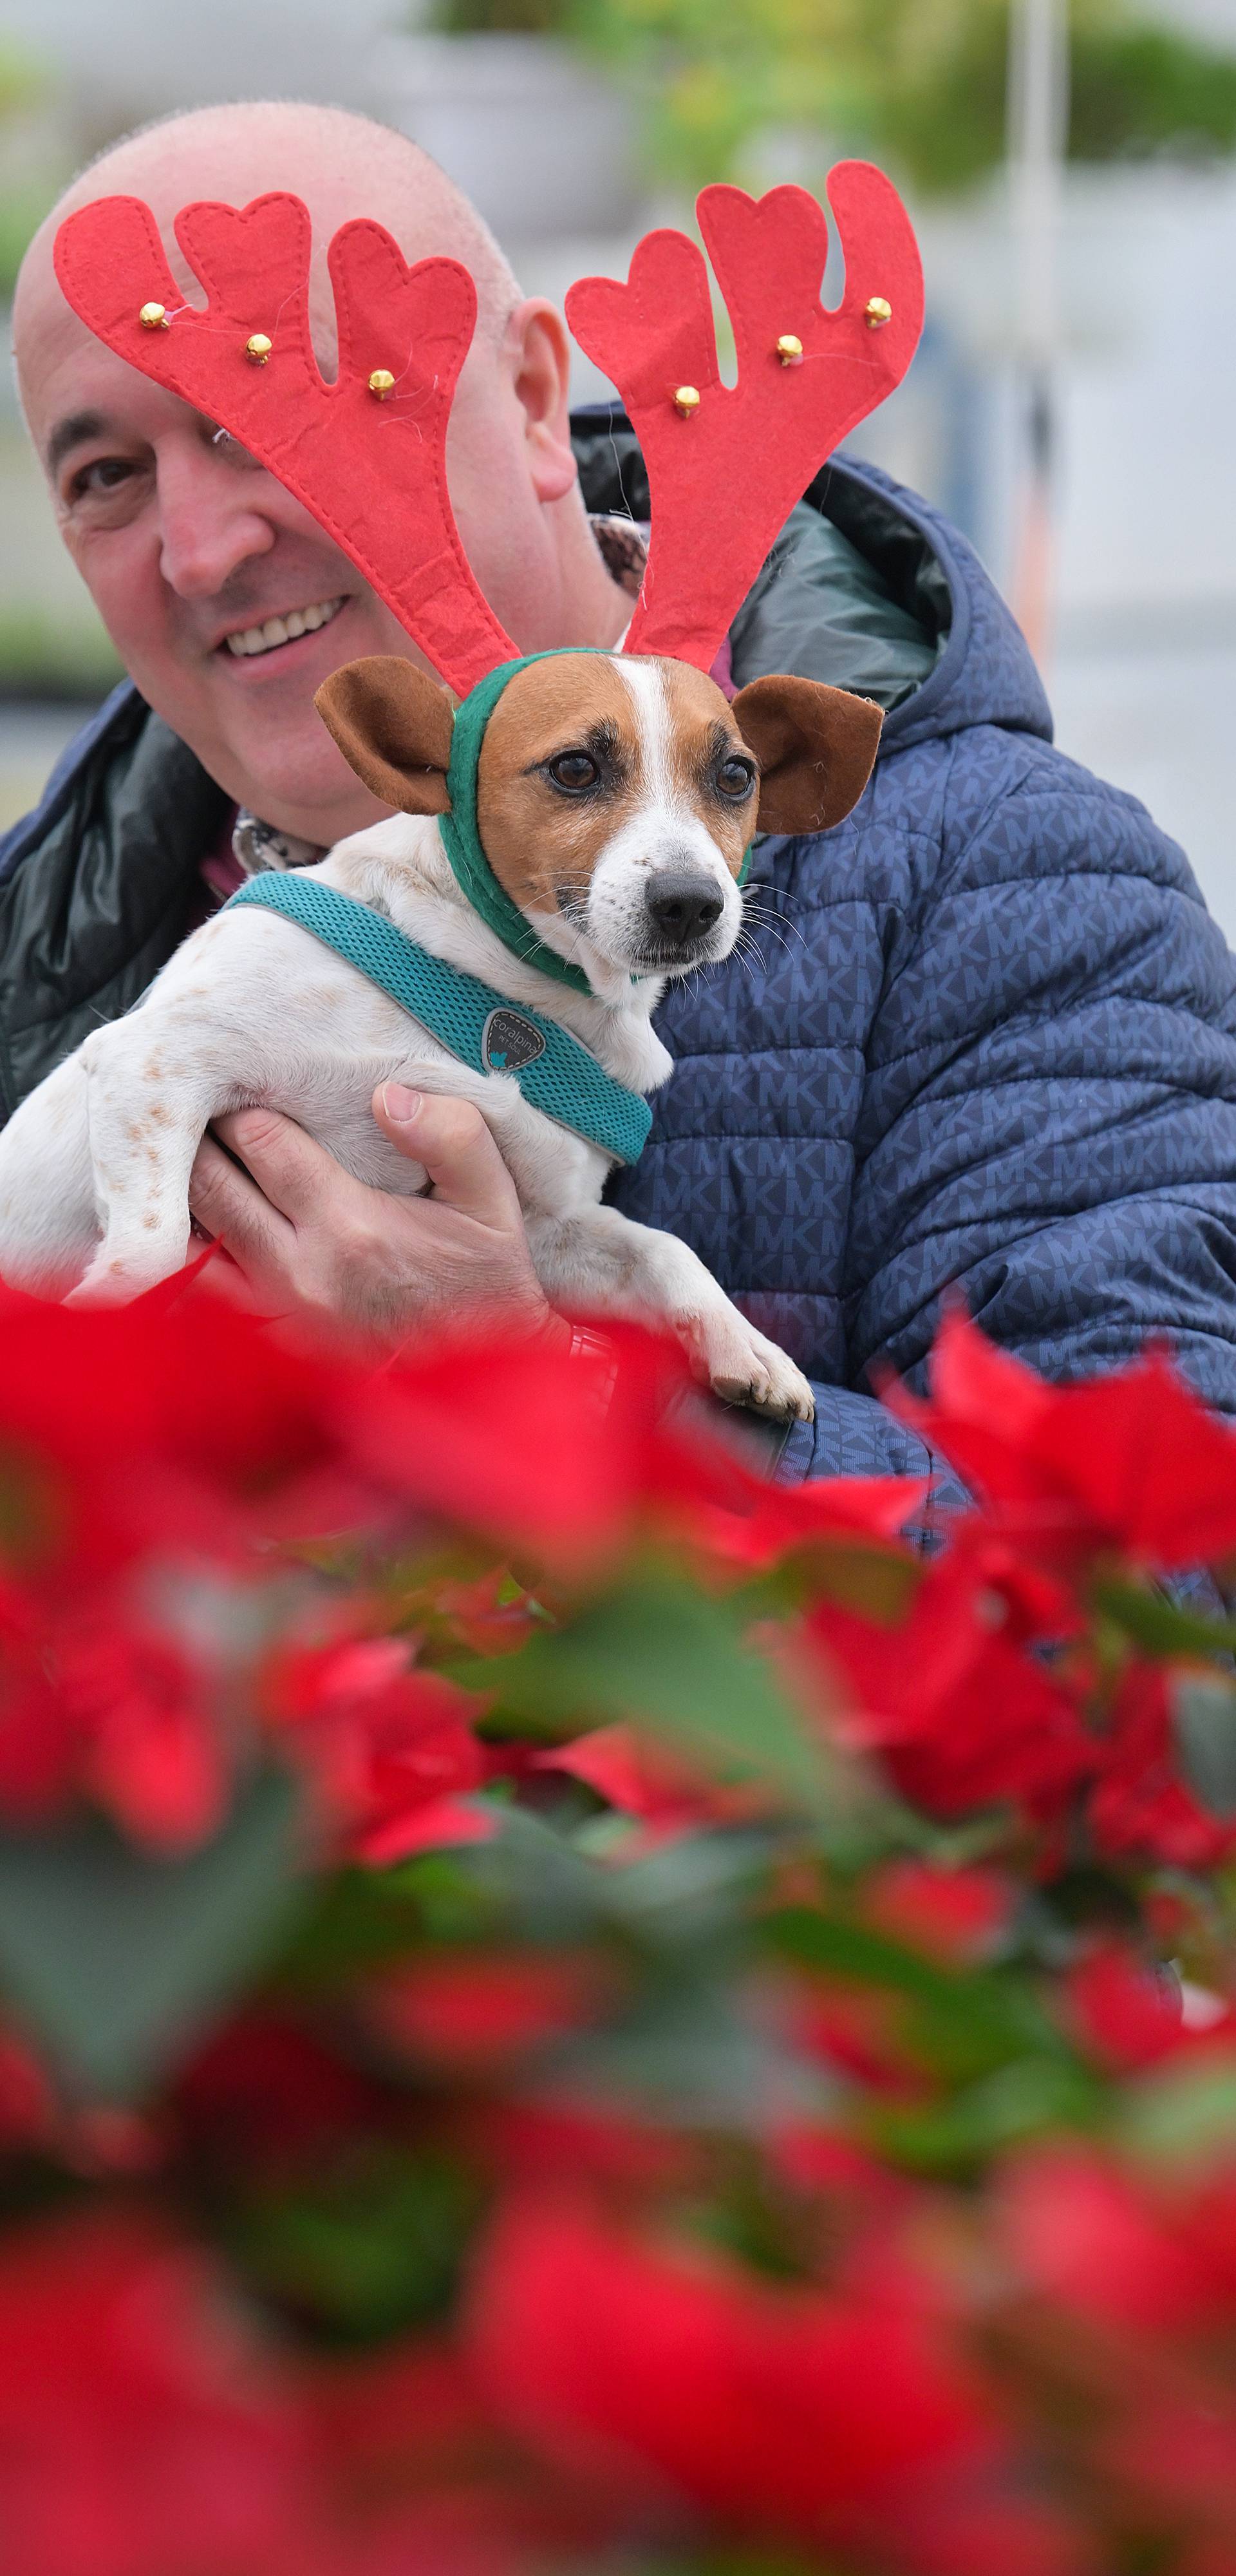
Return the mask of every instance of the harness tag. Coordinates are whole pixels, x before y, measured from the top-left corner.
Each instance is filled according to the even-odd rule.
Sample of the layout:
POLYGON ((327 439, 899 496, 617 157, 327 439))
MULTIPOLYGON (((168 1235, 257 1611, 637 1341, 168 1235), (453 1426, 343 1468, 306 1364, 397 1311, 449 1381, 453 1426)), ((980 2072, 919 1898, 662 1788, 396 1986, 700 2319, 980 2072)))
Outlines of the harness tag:
POLYGON ((534 1062, 545 1053, 546 1039, 532 1021, 513 1008, 503 1007, 492 1011, 486 1020, 481 1039, 481 1051, 484 1064, 488 1071, 515 1073, 534 1062))

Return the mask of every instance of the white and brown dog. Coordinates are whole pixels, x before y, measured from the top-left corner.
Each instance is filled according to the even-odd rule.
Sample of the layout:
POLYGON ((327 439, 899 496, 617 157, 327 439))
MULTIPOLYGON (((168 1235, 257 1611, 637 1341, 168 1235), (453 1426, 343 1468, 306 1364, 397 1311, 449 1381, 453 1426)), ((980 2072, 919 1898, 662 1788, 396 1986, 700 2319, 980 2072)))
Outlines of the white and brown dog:
MULTIPOLYGON (((517 959, 467 901, 448 862, 435 817, 446 811, 453 706, 444 689, 412 663, 391 657, 349 666, 325 686, 318 704, 350 763, 395 817, 338 844, 312 873, 385 917, 432 954, 565 1027, 619 1084, 648 1095, 673 1069, 650 1018, 667 979, 729 956, 743 916, 738 877, 753 834, 819 830, 842 819, 864 790, 882 722, 873 704, 792 676, 756 680, 730 703, 712 681, 686 662, 568 651, 526 665, 511 679, 488 721, 477 773, 477 825, 490 868, 543 944, 585 970, 586 994, 517 959)), ((190 935, 133 1012, 93 1033, 23 1104, 0 1139, 0 1274, 11 1283, 92 1300, 127 1300, 176 1271, 189 1255, 188 1179, 201 1137, 216 1116, 259 1104, 290 1114, 358 1179, 394 1193, 417 1194, 427 1181, 376 1129, 368 1104, 388 1079, 473 1100, 488 1122, 516 1183, 536 1269, 550 1300, 572 1311, 642 1313, 672 1325, 715 1390, 783 1415, 810 1415, 811 1391, 794 1363, 749 1324, 686 1245, 601 1205, 607 1154, 533 1105, 511 1073, 472 1071, 360 972, 295 923, 266 910, 237 908, 190 935)))

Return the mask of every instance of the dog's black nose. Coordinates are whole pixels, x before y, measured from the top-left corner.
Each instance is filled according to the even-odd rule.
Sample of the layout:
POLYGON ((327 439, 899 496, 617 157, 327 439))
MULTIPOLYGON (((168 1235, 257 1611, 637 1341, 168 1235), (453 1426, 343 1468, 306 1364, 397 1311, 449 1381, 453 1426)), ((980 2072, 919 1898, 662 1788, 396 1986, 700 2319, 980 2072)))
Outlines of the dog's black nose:
POLYGON ((714 926, 723 911, 723 893, 715 883, 697 870, 665 868, 649 876, 645 897, 647 912, 659 935, 670 945, 683 949, 702 939, 714 926))

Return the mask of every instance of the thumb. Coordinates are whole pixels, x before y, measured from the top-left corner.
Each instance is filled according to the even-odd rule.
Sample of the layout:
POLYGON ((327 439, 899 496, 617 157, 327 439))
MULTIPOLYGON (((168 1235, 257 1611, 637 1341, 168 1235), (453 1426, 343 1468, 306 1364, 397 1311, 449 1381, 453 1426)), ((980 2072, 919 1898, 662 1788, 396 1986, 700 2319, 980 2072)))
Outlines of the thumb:
POLYGON ((514 1184, 486 1122, 473 1104, 451 1096, 420 1094, 393 1080, 375 1090, 371 1106, 377 1124, 402 1155, 425 1166, 435 1200, 498 1232, 516 1232, 523 1221, 514 1184))

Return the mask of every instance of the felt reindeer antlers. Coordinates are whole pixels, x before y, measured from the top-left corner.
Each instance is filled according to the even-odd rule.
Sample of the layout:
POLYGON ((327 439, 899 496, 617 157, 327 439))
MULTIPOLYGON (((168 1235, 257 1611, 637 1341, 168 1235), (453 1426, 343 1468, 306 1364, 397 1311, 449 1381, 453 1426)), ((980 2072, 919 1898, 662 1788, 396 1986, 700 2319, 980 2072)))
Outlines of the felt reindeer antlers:
MULTIPOLYGON (((389 605, 451 688, 461 695, 517 651, 484 600, 465 557, 449 500, 444 459, 450 402, 475 329, 476 289, 458 262, 434 257, 408 267, 390 235, 368 219, 344 224, 329 247, 338 323, 339 376, 332 386, 320 375, 309 332, 310 217, 299 198, 274 192, 241 209, 198 202, 176 217, 176 237, 208 295, 204 311, 182 301, 146 204, 118 195, 69 215, 56 237, 56 271, 69 304, 107 346, 230 432, 308 508, 389 605)), ((728 185, 703 190, 698 220, 735 328, 738 384, 721 382, 705 260, 684 234, 662 229, 639 244, 627 284, 593 277, 574 286, 566 304, 574 335, 619 388, 646 455, 654 525, 644 586, 624 649, 679 657, 707 669, 787 515, 833 448, 905 375, 921 330, 924 285, 913 232, 896 190, 873 166, 846 162, 828 181, 846 261, 846 294, 835 312, 819 303, 828 250, 825 214, 806 190, 781 186, 757 202, 728 185)))
POLYGON ((56 273, 69 304, 107 346, 230 432, 306 506, 389 605, 449 685, 460 694, 517 651, 488 606, 467 563, 451 508, 444 469, 447 425, 454 388, 473 336, 477 296, 469 273, 455 260, 433 257, 408 268, 390 235, 368 219, 347 223, 334 235, 328 254, 338 322, 339 370, 333 386, 321 377, 309 331, 310 218, 301 200, 274 192, 239 210, 209 201, 186 206, 175 220, 176 238, 208 294, 205 311, 186 305, 170 273, 151 211, 140 199, 119 196, 91 203, 65 220, 55 240, 56 273))
POLYGON ((732 321, 738 361, 737 384, 728 389, 721 380, 705 262, 696 246, 675 230, 654 231, 635 250, 627 285, 592 277, 573 286, 565 304, 573 336, 618 387, 642 449, 650 480, 652 531, 645 581, 624 649, 679 658, 708 669, 787 515, 838 442, 901 381, 915 352, 923 320, 923 278, 913 229, 896 190, 876 167, 853 161, 834 168, 827 187, 845 255, 845 294, 835 313, 819 303, 829 245, 825 216, 817 201, 799 186, 779 186, 757 202, 735 187, 711 185, 697 199, 697 218, 732 321))

